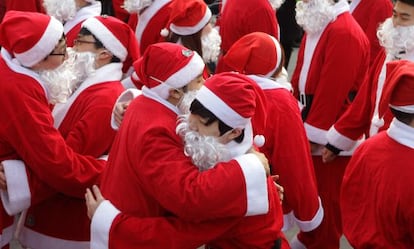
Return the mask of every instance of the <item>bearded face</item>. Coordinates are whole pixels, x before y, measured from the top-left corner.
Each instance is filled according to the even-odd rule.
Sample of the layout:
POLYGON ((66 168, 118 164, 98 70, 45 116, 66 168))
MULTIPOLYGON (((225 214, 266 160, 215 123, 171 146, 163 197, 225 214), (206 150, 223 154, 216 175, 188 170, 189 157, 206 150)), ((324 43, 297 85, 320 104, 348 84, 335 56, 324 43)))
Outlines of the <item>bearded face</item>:
POLYGON ((325 26, 335 18, 333 4, 328 1, 330 0, 310 0, 306 3, 302 1, 297 2, 296 7, 296 21, 308 34, 312 34, 317 33, 323 30, 325 26))
POLYGON ((183 94, 183 96, 177 106, 180 111, 181 114, 187 114, 190 112, 190 108, 191 104, 196 97, 197 93, 197 90, 191 90, 193 91, 188 91, 183 94))
POLYGON ((52 104, 61 103, 65 103, 70 96, 83 81, 88 77, 92 75, 95 71, 94 67, 95 59, 95 55, 91 53, 78 53, 72 50, 73 49, 68 49, 68 59, 63 62, 58 68, 51 70, 44 70, 39 73, 40 77, 44 82, 48 92, 49 102, 52 104))
POLYGON ((125 0, 123 5, 122 7, 130 13, 137 13, 143 9, 151 5, 153 1, 154 0, 125 0))
POLYGON ((387 53, 395 57, 401 57, 401 54, 414 50, 414 25, 410 26, 400 26, 394 27, 392 20, 392 18, 388 18, 384 23, 380 25, 377 32, 377 36, 380 43, 385 49, 387 53))
POLYGON ((49 15, 54 17, 63 23, 69 20, 73 19, 76 14, 77 10, 75 0, 44 0, 43 2, 43 6, 44 6, 47 13, 49 15))
POLYGON ((189 126, 188 115, 183 115, 179 117, 179 122, 177 126, 176 131, 184 141, 184 151, 185 155, 191 158, 193 163, 198 167, 200 171, 207 170, 211 168, 219 162, 225 162, 231 160, 231 154, 228 148, 223 144, 218 141, 218 138, 211 136, 205 136, 201 135, 197 132, 190 129, 189 126))
POLYGON ((206 63, 214 62, 213 63, 217 62, 219 54, 220 54, 221 38, 217 29, 213 28, 207 34, 203 34, 201 37, 202 53, 203 61, 206 63))

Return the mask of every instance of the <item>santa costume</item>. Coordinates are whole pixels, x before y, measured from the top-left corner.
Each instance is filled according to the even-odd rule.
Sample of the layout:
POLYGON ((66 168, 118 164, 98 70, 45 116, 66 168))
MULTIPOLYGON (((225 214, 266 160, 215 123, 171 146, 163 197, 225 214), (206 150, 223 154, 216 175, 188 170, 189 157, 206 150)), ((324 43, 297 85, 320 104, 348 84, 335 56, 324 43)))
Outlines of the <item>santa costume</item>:
MULTIPOLYGON (((142 89, 143 94, 137 97, 129 106, 110 153, 107 170, 103 175, 101 188, 103 194, 111 203, 100 205, 92 220, 92 248, 114 247, 132 245, 141 248, 166 248, 166 243, 172 248, 170 240, 177 241, 173 236, 163 236, 164 239, 150 240, 161 233, 152 227, 142 232, 136 224, 146 225, 143 222, 137 223, 127 217, 134 216, 140 218, 163 218, 176 216, 186 221, 199 222, 213 219, 248 216, 267 213, 269 209, 269 203, 266 177, 263 166, 256 156, 250 154, 242 155, 226 163, 217 164, 214 170, 208 170, 200 173, 183 151, 183 141, 175 131, 178 109, 167 100, 171 88, 182 88, 203 71, 204 64, 197 54, 177 44, 169 43, 158 43, 150 46, 134 66, 139 78, 145 85, 142 89), (139 230, 143 239, 136 241, 136 236, 130 235, 139 230), (145 239, 153 243, 158 243, 159 247, 151 247, 145 239), (131 230, 131 225, 136 228, 131 230)), ((175 248, 194 248, 199 244, 188 244, 184 243, 175 248)))
POLYGON ((389 128, 375 136, 366 140, 355 152, 345 172, 341 193, 341 205, 345 236, 354 248, 411 248, 413 244, 414 228, 413 229, 414 219, 413 199, 414 191, 413 185, 414 169, 414 129, 413 125, 414 103, 414 66, 412 62, 404 61, 395 61, 387 64, 387 77, 383 95, 380 102, 380 116, 384 114, 385 110, 390 108, 400 112, 393 120, 389 128), (401 114, 411 115, 411 124, 398 119, 401 114))
POLYGON ((343 113, 349 105, 367 73, 369 60, 369 43, 366 36, 349 12, 349 4, 344 0, 339 0, 335 5, 325 0, 311 0, 307 3, 303 2, 297 2, 297 16, 298 24, 302 25, 306 32, 299 48, 297 64, 292 77, 292 83, 295 95, 303 107, 301 112, 307 136, 312 146, 312 156, 319 192, 324 210, 324 219, 319 227, 309 232, 300 232, 292 247, 297 248, 339 248, 339 240, 342 234, 342 228, 339 205, 339 193, 344 169, 349 160, 349 154, 339 157, 330 165, 322 162, 321 151, 323 147, 327 142, 326 134, 331 126, 343 113))
POLYGON ((382 49, 379 43, 377 36, 377 30, 380 24, 387 18, 391 17, 393 13, 393 5, 391 1, 385 0, 352 0, 350 6, 350 11, 352 15, 361 27, 370 42, 370 65, 372 65, 375 59, 381 50, 382 49), (369 15, 370 18, 365 18, 369 15))
POLYGON ((0 246, 6 246, 11 239, 12 231, 13 215, 28 207, 32 204, 38 203, 51 193, 43 191, 45 184, 57 191, 72 196, 83 198, 85 188, 97 183, 106 162, 77 154, 68 146, 58 130, 54 128, 49 103, 52 90, 41 77, 39 73, 30 69, 49 56, 62 37, 63 33, 63 27, 61 23, 52 17, 43 14, 27 12, 8 11, 0 27, 0 43, 2 47, 0 63, 1 79, 0 86, 2 95, 1 104, 3 108, 2 123, 0 130, 0 135, 4 144, 0 150, 0 158, 4 167, 7 183, 7 192, 1 191, 2 206, 0 223, 1 227, 0 246), (32 181, 33 176, 41 181, 32 181), (42 187, 40 193, 38 187, 42 187))
MULTIPOLYGON (((107 64, 93 71, 91 75, 83 82, 70 97, 66 103, 54 105, 53 113, 55 124, 68 144, 78 153, 98 158, 108 153, 116 133, 110 126, 110 119, 114 102, 124 89, 120 82, 122 75, 122 62, 107 64)), ((89 234, 90 222, 86 214, 84 199, 73 198, 61 194, 57 194, 38 205, 31 207, 25 214, 23 222, 24 226, 19 232, 19 240, 21 244, 33 249, 49 247, 58 248, 84 248, 89 247, 89 234)), ((88 28, 104 45, 110 51, 123 60, 127 57, 130 36, 135 34, 124 28, 124 24, 118 25, 119 21, 114 18, 97 17, 85 21, 82 26, 88 28), (103 29, 108 36, 101 35, 103 29)))
POLYGON ((290 84, 284 78, 278 77, 282 69, 283 53, 280 44, 273 36, 260 32, 253 32, 236 41, 223 58, 223 63, 230 69, 246 74, 258 84, 264 91, 267 101, 267 113, 273 113, 267 118, 265 133, 266 142, 260 150, 264 152, 272 167, 272 175, 279 175, 279 184, 284 187, 284 193, 283 208, 285 221, 283 230, 288 230, 292 225, 297 225, 301 231, 310 231, 314 229, 321 223, 323 216, 323 209, 317 192, 316 181, 307 138, 304 129, 297 101, 292 94, 290 84))

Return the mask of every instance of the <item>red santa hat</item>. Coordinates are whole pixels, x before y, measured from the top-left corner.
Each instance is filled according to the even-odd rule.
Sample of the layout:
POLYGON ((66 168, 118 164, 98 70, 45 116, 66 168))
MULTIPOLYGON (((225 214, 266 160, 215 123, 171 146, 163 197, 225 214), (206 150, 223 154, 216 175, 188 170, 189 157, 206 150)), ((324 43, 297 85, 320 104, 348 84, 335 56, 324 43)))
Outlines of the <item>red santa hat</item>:
POLYGON ((387 74, 379 106, 379 116, 383 117, 385 112, 389 106, 396 110, 406 113, 414 113, 414 63, 406 60, 399 61, 395 61, 387 63, 387 74))
POLYGON ((281 46, 277 39, 270 35, 262 32, 254 32, 244 36, 234 43, 223 58, 223 61, 229 69, 245 74, 261 75, 267 77, 272 76, 276 70, 280 68, 282 62, 283 54, 281 46))
POLYGON ((210 111, 219 119, 230 127, 235 128, 245 129, 251 121, 253 127, 254 141, 257 146, 261 146, 265 143, 263 135, 266 123, 266 99, 262 90, 255 82, 246 76, 241 74, 230 72, 223 72, 215 75, 206 80, 204 85, 197 93, 196 98, 200 103, 210 111))
POLYGON ((203 0, 174 0, 171 5, 171 13, 168 27, 162 30, 161 33, 162 36, 167 37, 169 33, 168 29, 177 34, 185 36, 194 34, 203 29, 209 22, 211 18, 212 14, 210 10, 206 4, 203 0))
POLYGON ((137 76, 140 82, 145 86, 150 89, 164 99, 168 99, 170 88, 179 88, 183 87, 198 76, 202 74, 204 69, 205 65, 201 57, 195 52, 181 45, 175 43, 161 42, 148 46, 142 57, 133 64, 137 76))
POLYGON ((125 23, 118 19, 114 17, 103 15, 105 16, 97 16, 86 19, 82 24, 82 26, 90 31, 104 46, 108 50, 117 57, 123 62, 127 60, 128 56, 134 61, 139 58, 139 46, 135 34, 129 26, 125 23))
POLYGON ((54 49, 63 35, 63 26, 59 21, 54 18, 44 14, 32 12, 11 11, 6 12, 3 21, 0 26, 0 45, 15 56, 22 65, 27 67, 31 67, 46 58, 54 49))

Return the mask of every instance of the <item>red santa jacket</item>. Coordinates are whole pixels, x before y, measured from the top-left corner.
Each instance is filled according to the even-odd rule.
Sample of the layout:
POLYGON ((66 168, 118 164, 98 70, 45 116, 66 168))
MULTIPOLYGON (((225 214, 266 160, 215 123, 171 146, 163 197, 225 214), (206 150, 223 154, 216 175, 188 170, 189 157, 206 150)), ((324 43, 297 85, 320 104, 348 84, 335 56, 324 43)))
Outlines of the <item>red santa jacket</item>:
MULTIPOLYGON (((177 113, 177 108, 156 97, 151 91, 144 87, 142 95, 137 97, 130 105, 110 153, 108 165, 104 174, 101 188, 104 195, 120 210, 125 214, 140 217, 167 217, 174 215, 185 221, 197 222, 220 219, 224 217, 240 217, 267 213, 269 206, 267 184, 262 165, 255 156, 248 154, 237 157, 227 163, 220 163, 212 170, 208 170, 200 173, 196 167, 192 165, 191 159, 184 155, 182 139, 175 132, 177 113)), ((113 216, 105 214, 107 225, 97 227, 109 231, 104 244, 108 245, 108 238, 114 238, 112 227, 118 227, 113 222, 117 214, 113 216)), ((115 219, 120 223, 124 220, 115 219)))
POLYGON ((358 147, 346 169, 343 180, 340 202, 343 222, 343 231, 350 244, 355 248, 412 248, 414 241, 414 207, 413 203, 414 189, 413 183, 414 173, 414 128, 400 122, 394 119, 386 132, 384 131, 373 137, 368 139, 358 147))
POLYGON ((74 43, 75 38, 76 39, 79 32, 81 28, 83 21, 90 17, 98 16, 101 15, 101 11, 102 7, 100 1, 96 1, 92 3, 90 4, 92 5, 88 5, 78 10, 74 18, 70 20, 67 21, 64 25, 64 32, 66 36, 66 38, 67 46, 72 47, 73 47, 74 43))
MULTIPOLYGON (((36 196, 36 182, 30 182, 31 173, 55 190, 73 196, 83 197, 85 188, 97 183, 105 164, 104 161, 97 160, 93 157, 88 157, 77 154, 67 145, 58 130, 53 127, 53 120, 48 103, 46 90, 38 76, 32 71, 19 65, 16 61, 12 61, 11 55, 3 48, 0 63, 1 80, 0 85, 1 92, 4 96, 0 100, 3 112, 1 116, 0 135, 2 142, 0 148, 0 159, 5 168, 8 184, 8 192, 1 191, 3 204, 5 200, 16 201, 21 207, 26 208, 32 203, 38 201, 42 196, 36 196), (28 194, 32 194, 32 198, 25 198, 28 194), (21 159, 27 165, 25 166, 21 161, 13 159, 21 159)), ((11 217, 7 215, 2 204, 1 211, 0 227, 1 231, 10 226, 11 222, 11 217)), ((8 244, 7 238, 1 237, 1 245, 8 244)), ((10 214, 14 214, 13 210, 7 209, 10 214)), ((19 207, 13 206, 9 208, 16 208, 15 212, 19 207)))
MULTIPOLYGON (((58 127, 67 144, 75 151, 83 155, 89 155, 97 158, 108 153, 116 133, 110 126, 110 119, 115 101, 123 90, 120 80, 122 76, 121 63, 113 63, 97 69, 95 75, 85 80, 82 84, 66 103, 56 105, 53 111, 55 119, 55 126, 58 127)), ((74 248, 89 247, 90 221, 87 215, 84 199, 70 197, 59 193, 38 204, 31 207, 25 214, 24 226, 19 233, 19 241, 24 245, 30 248, 42 248, 46 246, 56 248, 74 248)))
POLYGON ((268 0, 258 0, 254 1, 248 0, 226 0, 225 7, 220 17, 220 34, 222 38, 221 48, 224 54, 228 51, 232 44, 245 35, 254 32, 263 32, 273 36, 279 39, 279 29, 275 11, 272 8, 268 0))
POLYGON ((370 42, 370 65, 372 64, 380 51, 382 49, 379 43, 377 36, 377 30, 380 24, 393 15, 393 5, 391 1, 385 0, 352 0, 350 8, 353 16, 367 36, 367 37, 370 42), (369 18, 366 17, 369 16, 369 18))
POLYGON ((149 7, 139 14, 138 21, 135 31, 138 42, 139 40, 141 54, 143 54, 146 48, 150 45, 165 40, 160 34, 161 30, 166 27, 168 22, 171 10, 169 6, 170 6, 171 0, 155 0, 149 7))
MULTIPOLYGON (((373 135, 380 131, 387 129, 393 117, 392 113, 388 109, 385 113, 385 115, 382 119, 374 118, 374 114, 378 114, 378 107, 377 103, 382 93, 382 91, 386 74, 385 66, 387 62, 391 60, 390 56, 387 57, 383 49, 371 68, 368 76, 358 92, 358 93, 354 101, 350 107, 330 129, 327 135, 328 141, 330 144, 341 150, 348 150, 352 148, 362 136, 368 137, 373 135)), ((414 61, 414 55, 413 51, 408 53, 404 54, 402 59, 414 61)))
POLYGON ((368 68, 369 58, 369 43, 367 37, 351 15, 347 9, 346 2, 341 1, 335 5, 339 12, 335 20, 328 24, 321 34, 316 34, 309 36, 305 34, 300 47, 298 57, 297 64, 292 77, 292 84, 295 96, 303 102, 309 102, 312 98, 312 103, 307 103, 307 107, 302 110, 302 116, 304 120, 306 133, 310 141, 320 144, 327 144, 326 134, 328 130, 332 125, 342 114, 346 110, 350 103, 349 95, 355 93, 363 81, 368 68), (317 43, 314 49, 307 48, 316 39, 317 43), (304 60, 308 61, 305 65, 304 60))
POLYGON ((318 197, 316 180, 308 142, 303 125, 297 101, 289 90, 280 83, 262 77, 249 75, 264 91, 267 101, 268 113, 273 113, 267 117, 265 134, 266 142, 260 149, 266 156, 272 166, 272 175, 280 175, 279 182, 284 188, 283 210, 285 215, 285 222, 284 227, 288 230, 294 221, 302 231, 309 231, 314 229, 321 223, 323 216, 323 209, 318 197))

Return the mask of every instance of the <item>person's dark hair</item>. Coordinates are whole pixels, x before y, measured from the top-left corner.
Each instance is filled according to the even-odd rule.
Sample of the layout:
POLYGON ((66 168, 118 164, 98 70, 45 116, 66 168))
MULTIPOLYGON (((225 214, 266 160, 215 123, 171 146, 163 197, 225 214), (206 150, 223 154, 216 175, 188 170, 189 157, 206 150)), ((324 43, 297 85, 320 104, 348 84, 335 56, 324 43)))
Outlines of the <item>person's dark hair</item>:
MULTIPOLYGON (((218 125, 220 136, 224 134, 228 131, 234 129, 229 126, 219 119, 210 111, 196 99, 191 103, 190 110, 192 114, 198 115, 203 118, 207 120, 206 125, 208 126, 217 121, 219 122, 218 125)), ((237 142, 237 143, 241 143, 243 141, 244 137, 244 129, 243 129, 241 134, 233 140, 237 142)))
POLYGON ((409 5, 414 6, 414 0, 396 0, 392 2, 401 2, 409 5))
POLYGON ((413 122, 414 118, 414 113, 406 113, 395 109, 391 107, 390 108, 390 109, 395 118, 401 122, 408 125, 412 122, 413 122))
MULTIPOLYGON (((96 49, 102 48, 106 48, 105 47, 102 42, 98 39, 97 38, 97 37, 92 34, 93 33, 86 28, 84 27, 79 31, 79 35, 86 36, 92 35, 96 42, 95 41, 94 45, 96 49)), ((113 63, 118 63, 122 61, 117 57, 114 55, 113 55, 110 62, 113 63)))
POLYGON ((171 35, 167 38, 167 41, 170 42, 177 43, 177 42, 181 37, 181 42, 183 46, 194 51, 196 51, 202 58, 202 54, 201 35, 201 30, 196 33, 195 34, 183 36, 184 35, 179 35, 171 31, 171 35))

